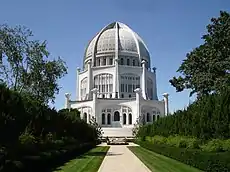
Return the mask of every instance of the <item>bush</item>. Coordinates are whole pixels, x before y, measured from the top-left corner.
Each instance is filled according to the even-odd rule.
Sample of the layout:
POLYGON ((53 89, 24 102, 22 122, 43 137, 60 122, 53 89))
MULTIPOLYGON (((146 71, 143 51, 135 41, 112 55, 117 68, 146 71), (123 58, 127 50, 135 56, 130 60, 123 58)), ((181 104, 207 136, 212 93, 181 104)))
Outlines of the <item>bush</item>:
POLYGON ((208 143, 201 146, 201 148, 203 151, 212 152, 220 152, 224 150, 223 148, 224 142, 223 140, 218 139, 214 139, 210 141, 208 141, 208 143))
POLYGON ((220 153, 212 152, 206 152, 196 149, 197 150, 191 149, 181 148, 169 146, 168 145, 150 144, 152 143, 146 142, 136 141, 136 143, 143 147, 147 149, 163 155, 177 160, 202 170, 209 172, 215 172, 217 171, 226 172, 230 171, 230 163, 229 159, 230 155, 230 152, 218 152, 220 153))
POLYGON ((28 132, 29 131, 26 131, 19 136, 19 140, 20 144, 25 145, 25 146, 28 145, 32 145, 37 143, 37 141, 34 135, 33 137, 33 134, 28 132))
POLYGON ((169 144, 167 145, 183 148, 189 148, 194 149, 199 148, 200 140, 196 138, 184 136, 180 136, 176 135, 177 136, 169 136, 167 139, 166 144, 169 144))
POLYGON ((187 144, 187 146, 185 147, 192 149, 199 149, 200 148, 201 140, 198 139, 193 137, 188 137, 186 138, 187 144))
MULTIPOLYGON (((202 140, 217 139, 230 139, 230 132, 229 128, 230 124, 230 89, 222 92, 223 93, 208 95, 210 96, 205 96, 193 103, 188 108, 184 110, 180 110, 171 115, 161 118, 152 124, 142 125, 138 128, 137 137, 142 137, 159 135, 161 136, 168 137, 171 135, 175 135, 188 136, 198 138, 202 140)), ((184 146, 184 141, 181 141, 181 145, 184 146)))
POLYGON ((222 147, 224 151, 229 151, 230 153, 230 139, 223 141, 223 143, 222 147))
POLYGON ((155 136, 152 138, 152 142, 155 144, 165 144, 166 142, 166 138, 162 136, 155 136))
MULTIPOLYGON (((75 109, 63 109, 58 112, 39 102, 28 95, 22 95, 7 88, 3 85, 0 84, 0 145, 5 145, 5 152, 9 161, 20 160, 26 155, 28 156, 39 157, 41 152, 47 152, 57 156, 60 149, 62 149, 66 146, 73 145, 83 145, 86 143, 91 145, 96 145, 101 133, 96 124, 90 125, 81 119, 80 120, 79 111, 75 109)), ((74 149, 80 153, 82 149, 74 149)), ((71 151, 73 149, 67 149, 71 151)))
POLYGON ((186 148, 190 148, 194 149, 199 148, 200 140, 196 138, 191 137, 181 136, 175 135, 177 136, 171 136, 167 137, 159 136, 158 135, 153 137, 146 136, 146 141, 153 142, 151 143, 158 144, 165 144, 170 146, 186 148))
POLYGON ((86 152, 90 149, 94 147, 95 146, 91 143, 86 143, 82 144, 78 144, 70 145, 63 147, 59 150, 50 150, 45 152, 41 152, 39 155, 33 156, 24 156, 21 161, 23 165, 23 169, 20 170, 22 171, 31 171, 38 172, 46 170, 47 171, 53 171, 52 168, 52 167, 61 165, 64 162, 86 152))

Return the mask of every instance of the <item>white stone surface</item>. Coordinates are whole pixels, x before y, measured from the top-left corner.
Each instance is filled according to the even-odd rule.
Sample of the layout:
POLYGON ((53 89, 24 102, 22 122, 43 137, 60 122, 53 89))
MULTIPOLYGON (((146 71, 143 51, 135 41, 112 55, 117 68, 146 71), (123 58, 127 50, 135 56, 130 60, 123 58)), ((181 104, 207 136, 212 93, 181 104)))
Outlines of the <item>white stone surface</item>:
POLYGON ((126 127, 120 128, 114 128, 108 127, 106 128, 102 128, 103 132, 104 132, 103 135, 104 137, 108 136, 109 137, 133 137, 132 133, 132 129, 131 127, 129 128, 124 128, 126 127))
POLYGON ((98 171, 99 172, 151 172, 126 146, 120 145, 113 145, 112 147, 111 145, 98 171))
POLYGON ((156 68, 150 68, 151 60, 149 52, 143 40, 132 30, 125 24, 118 22, 113 22, 102 29, 90 42, 86 48, 83 60, 83 70, 77 69, 77 85, 76 89, 77 95, 75 100, 70 100, 70 96, 66 96, 65 101, 65 108, 76 108, 80 111, 82 119, 83 117, 88 123, 93 116, 99 125, 105 129, 104 136, 116 136, 120 137, 121 135, 130 137, 132 132, 131 131, 135 124, 139 123, 150 123, 167 114, 168 110, 168 99, 164 101, 159 101, 157 95, 156 72, 156 68))

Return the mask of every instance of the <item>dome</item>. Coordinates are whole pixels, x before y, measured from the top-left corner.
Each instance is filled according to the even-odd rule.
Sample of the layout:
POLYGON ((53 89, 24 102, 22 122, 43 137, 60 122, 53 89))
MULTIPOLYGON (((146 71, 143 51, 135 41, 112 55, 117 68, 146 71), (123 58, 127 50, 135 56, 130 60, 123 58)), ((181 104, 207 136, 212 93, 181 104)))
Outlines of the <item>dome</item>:
POLYGON ((126 25, 122 23, 118 22, 113 22, 105 27, 91 40, 86 48, 84 56, 84 63, 90 59, 94 60, 97 56, 109 55, 114 55, 118 54, 118 59, 119 59, 121 55, 127 55, 138 58, 140 62, 143 58, 144 59, 146 60, 148 65, 150 64, 150 57, 149 52, 145 44, 138 34, 133 31, 126 25))

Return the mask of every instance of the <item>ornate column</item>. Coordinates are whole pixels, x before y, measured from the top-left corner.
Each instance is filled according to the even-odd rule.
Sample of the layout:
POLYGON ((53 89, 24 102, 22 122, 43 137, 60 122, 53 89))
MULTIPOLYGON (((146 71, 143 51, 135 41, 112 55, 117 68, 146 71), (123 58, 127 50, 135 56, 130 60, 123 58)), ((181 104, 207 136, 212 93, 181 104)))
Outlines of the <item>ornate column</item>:
POLYGON ((76 85, 76 100, 80 100, 80 80, 79 79, 80 69, 78 66, 77 70, 77 74, 76 85))
POLYGON ((157 91, 156 77, 156 67, 154 67, 152 68, 154 76, 153 81, 153 98, 154 100, 158 100, 157 91))
POLYGON ((98 89, 96 88, 92 89, 91 91, 93 94, 93 101, 92 114, 95 118, 97 123, 99 123, 99 120, 96 108, 97 104, 97 97, 98 89))
POLYGON ((147 99, 146 94, 146 80, 147 82, 146 75, 146 61, 144 60, 143 59, 141 63, 142 65, 142 82, 141 86, 142 92, 142 97, 146 100, 147 99))
POLYGON ((65 104, 64 108, 66 109, 70 109, 71 107, 70 102, 70 98, 71 94, 69 93, 65 93, 65 104))
POLYGON ((167 116, 169 114, 169 110, 168 99, 169 94, 168 93, 164 93, 163 95, 164 99, 165 109, 165 115, 167 116))
POLYGON ((105 125, 108 125, 107 120, 107 114, 105 112, 105 125))
POLYGON ((88 71, 88 81, 87 79, 88 83, 88 99, 91 99, 92 95, 91 97, 92 82, 92 71, 91 67, 92 63, 90 59, 87 63, 88 71))
POLYGON ((136 117, 140 120, 141 111, 140 106, 140 99, 141 95, 140 97, 142 90, 139 88, 135 89, 134 91, 136 94, 136 117))
POLYGON ((116 31, 115 32, 115 80, 114 84, 115 88, 114 93, 114 98, 118 98, 120 97, 119 94, 119 85, 120 87, 119 82, 119 62, 118 64, 119 60, 119 46, 118 48, 119 42, 119 27, 117 22, 116 21, 115 27, 116 31))
POLYGON ((114 86, 115 87, 114 94, 114 98, 119 98, 120 97, 119 94, 119 85, 120 87, 119 78, 119 70, 118 72, 119 68, 119 63, 118 65, 119 60, 117 59, 115 59, 115 77, 114 75, 115 79, 114 86))

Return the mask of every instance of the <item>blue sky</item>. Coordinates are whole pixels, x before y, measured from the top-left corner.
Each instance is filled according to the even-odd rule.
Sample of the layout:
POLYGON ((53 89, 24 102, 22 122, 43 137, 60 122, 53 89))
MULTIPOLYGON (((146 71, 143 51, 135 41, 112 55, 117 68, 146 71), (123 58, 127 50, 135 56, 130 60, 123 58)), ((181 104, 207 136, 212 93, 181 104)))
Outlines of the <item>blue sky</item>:
POLYGON ((63 107, 64 103, 64 92, 71 92, 73 100, 76 96, 76 69, 78 66, 82 67, 82 60, 85 48, 89 40, 102 28, 106 25, 114 21, 119 21, 125 23, 141 36, 147 45, 151 55, 151 65, 157 67, 157 76, 158 96, 161 101, 163 92, 168 92, 170 95, 170 111, 183 108, 189 103, 189 92, 176 93, 175 89, 167 82, 174 76, 179 76, 176 71, 187 53, 202 43, 201 37, 206 31, 205 27, 210 21, 210 17, 218 16, 220 10, 230 11, 230 0, 141 0, 90 0, 79 1, 68 0, 70 1, 44 0, 35 1, 27 0, 1 0, 0 24, 6 23, 12 26, 23 25, 29 28, 33 31, 35 39, 43 40, 47 40, 48 44, 48 49, 53 57, 61 56, 67 64, 68 68, 68 73, 60 82, 61 89, 59 95, 57 95, 55 106, 58 109, 63 107))

